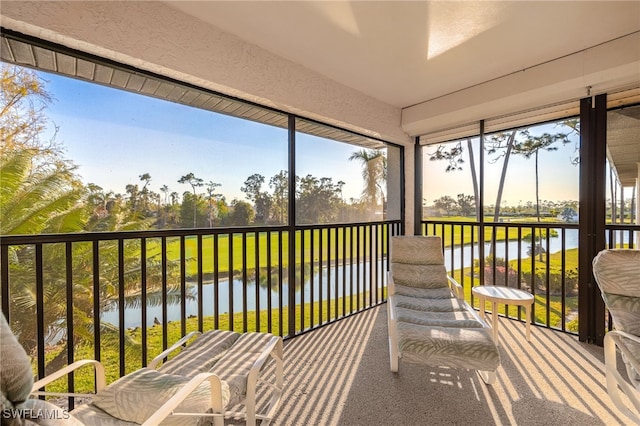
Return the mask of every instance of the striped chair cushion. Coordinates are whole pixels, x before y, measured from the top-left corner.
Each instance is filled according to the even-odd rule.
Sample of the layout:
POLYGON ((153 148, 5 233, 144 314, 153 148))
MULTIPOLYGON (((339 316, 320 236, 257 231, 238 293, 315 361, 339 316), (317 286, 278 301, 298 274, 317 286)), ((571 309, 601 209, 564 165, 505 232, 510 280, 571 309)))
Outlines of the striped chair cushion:
POLYGON ((603 293, 602 296, 611 314, 614 321, 614 325, 616 329, 638 336, 640 336, 640 297, 630 297, 607 293, 603 293))
POLYGON ((403 308, 397 308, 396 311, 398 321, 428 326, 450 327, 467 328, 481 328, 484 326, 470 312, 466 311, 440 312, 431 312, 419 311, 403 308))
POLYGON ((397 263, 418 264, 427 265, 431 264, 440 265, 444 264, 444 259, 442 251, 442 247, 440 237, 434 236, 396 236, 391 238, 391 263, 397 263))
POLYGON ((593 260, 593 272, 605 302, 613 318, 616 329, 640 336, 640 250, 615 249, 601 251, 593 260))
POLYGON ((240 403, 246 396, 248 375, 251 368, 266 346, 273 339, 273 334, 265 333, 252 332, 242 334, 233 345, 212 368, 211 372, 215 374, 227 383, 228 383, 230 391, 230 406, 240 403))
POLYGON ((396 307, 409 309, 417 311, 438 312, 444 312, 465 311, 468 309, 459 300, 453 297, 449 299, 429 299, 404 296, 397 295, 399 296, 395 296, 395 303, 396 307))
POLYGON ((410 264, 396 263, 391 265, 391 272, 394 284, 410 287, 423 288, 441 288, 449 286, 445 267, 443 264, 437 265, 416 265, 410 264))
POLYGON ((640 250, 619 249, 603 250, 593 259, 593 272, 599 286, 603 292, 625 296, 636 297, 640 297, 640 250))
MULTIPOLYGON (((142 368, 117 380, 98 393, 93 399, 93 404, 110 415, 123 420, 136 423, 143 423, 184 386, 191 378, 185 376, 166 374, 156 370, 142 368)), ((188 397, 177 407, 176 412, 188 412, 203 413, 209 410, 211 401, 210 388, 210 383, 206 380, 188 397)), ((165 425, 197 425, 200 421, 200 417, 182 416, 170 416, 161 423, 165 425)), ((229 387, 222 379, 222 397, 223 407, 229 403, 230 395, 229 387)))
POLYGON ((407 296, 416 298, 439 299, 449 299, 453 297, 450 287, 434 288, 425 288, 411 287, 399 285, 394 285, 394 294, 397 295, 407 296))
POLYGON ((134 426, 139 424, 137 423, 126 421, 112 416, 108 413, 100 409, 92 403, 86 403, 77 407, 71 412, 72 416, 84 425, 116 426, 134 426))
POLYGON ((398 348, 403 358, 411 362, 422 363, 432 366, 446 366, 456 368, 473 369, 485 371, 495 371, 500 364, 499 351, 494 343, 489 330, 484 328, 464 328, 425 326, 403 322, 398 322, 398 348))
POLYGON ((13 333, 4 315, 0 312, 0 409, 8 409, 13 408, 23 402, 29 397, 33 383, 33 375, 30 358, 13 333))
POLYGON ((196 338, 193 342, 181 350, 179 354, 161 366, 158 370, 164 373, 192 377, 203 372, 208 372, 241 335, 234 331, 213 330, 204 333, 196 338))

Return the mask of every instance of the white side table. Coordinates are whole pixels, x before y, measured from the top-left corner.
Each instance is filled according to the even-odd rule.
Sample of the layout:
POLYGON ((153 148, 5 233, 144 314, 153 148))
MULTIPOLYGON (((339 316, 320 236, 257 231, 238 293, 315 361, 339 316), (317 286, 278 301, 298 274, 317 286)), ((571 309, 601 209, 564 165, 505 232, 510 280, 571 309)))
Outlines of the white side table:
POLYGON ((492 303, 492 325, 494 341, 498 345, 498 304, 501 303, 508 305, 524 306, 526 317, 526 339, 530 342, 530 328, 532 312, 532 308, 534 301, 534 296, 529 292, 522 290, 503 286, 481 285, 472 288, 472 293, 479 299, 480 317, 484 319, 485 315, 485 302, 488 301, 492 303))

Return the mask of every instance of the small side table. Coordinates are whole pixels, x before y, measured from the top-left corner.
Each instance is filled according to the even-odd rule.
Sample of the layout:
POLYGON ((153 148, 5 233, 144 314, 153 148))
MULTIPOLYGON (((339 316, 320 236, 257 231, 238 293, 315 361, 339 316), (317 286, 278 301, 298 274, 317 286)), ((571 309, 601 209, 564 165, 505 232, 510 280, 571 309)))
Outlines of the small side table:
POLYGON ((484 319, 485 315, 485 302, 488 301, 492 303, 492 325, 494 341, 498 344, 498 304, 501 303, 508 305, 524 306, 526 317, 526 339, 530 342, 530 328, 532 312, 532 308, 534 301, 534 296, 529 292, 522 290, 503 286, 481 285, 472 288, 472 293, 479 299, 480 313, 480 317, 484 319))

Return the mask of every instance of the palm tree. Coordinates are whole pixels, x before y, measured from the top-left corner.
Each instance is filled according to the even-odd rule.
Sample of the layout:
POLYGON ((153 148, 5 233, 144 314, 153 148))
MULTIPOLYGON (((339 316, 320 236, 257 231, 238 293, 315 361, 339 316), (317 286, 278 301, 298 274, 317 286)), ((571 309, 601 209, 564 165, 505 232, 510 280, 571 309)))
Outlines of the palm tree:
POLYGON ((195 175, 191 172, 186 175, 182 176, 178 181, 178 183, 185 184, 185 183, 189 184, 192 188, 194 196, 193 219, 193 227, 196 228, 197 224, 197 198, 196 187, 200 187, 203 186, 203 179, 195 177, 195 175))
POLYGON ((362 192, 361 201, 375 207, 380 199, 384 205, 384 191, 383 186, 386 181, 387 175, 387 163, 384 151, 380 150, 371 150, 363 149, 354 152, 349 156, 349 161, 359 161, 362 166, 362 175, 365 185, 362 192))
MULTIPOLYGON (((513 144, 513 154, 522 156, 527 159, 534 157, 535 161, 535 180, 536 212, 537 222, 541 222, 540 211, 539 184, 539 155, 540 151, 554 151, 558 148, 552 145, 559 141, 565 144, 570 142, 566 134, 561 133, 555 134, 544 133, 539 136, 533 136, 525 130, 521 133, 526 137, 523 141, 513 144)), ((538 238, 540 241, 543 239, 542 230, 540 228, 538 238)), ((540 255, 542 261, 542 250, 537 250, 540 255)), ((535 254, 536 250, 534 247, 533 251, 535 254)))
POLYGON ((138 176, 140 180, 145 183, 140 191, 142 198, 143 207, 142 205, 143 214, 147 214, 149 207, 148 205, 149 201, 149 191, 148 186, 151 180, 151 176, 148 172, 138 176))
MULTIPOLYGON (((109 214, 89 220, 98 202, 104 204, 107 197, 98 186, 90 185, 86 188, 74 174, 76 167, 72 162, 65 160, 53 140, 43 141, 41 135, 48 121, 43 109, 36 108, 39 99, 49 100, 37 75, 27 71, 13 71, 3 66, 0 70, 2 74, 2 87, 0 91, 0 135, 3 143, 0 147, 0 235, 62 233, 101 230, 144 229, 151 221, 136 221, 135 215, 122 214, 117 207, 117 195, 112 209, 104 205, 109 214)), ((100 313, 93 312, 93 251, 91 243, 75 243, 71 245, 73 280, 67 282, 66 267, 66 244, 46 244, 42 246, 42 263, 36 266, 35 246, 31 245, 12 246, 7 256, 10 270, 11 326, 28 353, 37 345, 35 270, 41 266, 44 280, 44 320, 46 336, 64 336, 69 319, 74 323, 74 340, 75 345, 91 340, 94 317, 100 313), (73 285, 73 319, 66 317, 67 306, 66 291, 68 285, 73 285)), ((120 287, 125 286, 126 303, 133 306, 140 301, 134 297, 141 286, 139 270, 127 271, 124 282, 120 282, 118 274, 118 250, 116 242, 107 242, 100 246, 101 271, 100 303, 102 312, 109 308, 118 297, 120 287)), ((157 285, 153 278, 160 275, 159 263, 152 256, 148 263, 148 301, 154 304, 157 285)), ((126 245, 125 258, 139 260, 140 250, 126 245)), ((105 332, 113 331, 114 327, 100 322, 100 326, 105 332)), ((65 351, 61 351, 62 356, 52 362, 64 362, 65 351)))
POLYGON ((207 208, 208 213, 208 217, 209 227, 213 227, 213 219, 217 216, 217 212, 215 208, 216 207, 214 202, 216 199, 218 194, 215 194, 215 189, 221 186, 221 184, 213 182, 214 181, 209 181, 206 185, 207 192, 208 210, 207 208))
MULTIPOLYGON (((65 168, 61 163, 57 169, 34 171, 34 160, 39 154, 36 149, 23 150, 4 152, 0 160, 0 210, 4 216, 0 224, 0 235, 19 234, 34 234, 56 232, 67 232, 80 229, 79 225, 86 219, 85 209, 76 207, 84 192, 75 182, 71 168, 65 168)), ((12 276, 10 293, 15 304, 12 324, 22 343, 28 350, 36 345, 35 314, 35 295, 32 272, 29 279, 24 279, 28 272, 33 270, 33 246, 11 247, 9 254, 12 276)), ((66 304, 58 299, 65 296, 65 291, 46 291, 45 302, 48 308, 45 314, 45 324, 53 324, 63 315, 66 304)), ((47 255, 50 250, 45 250, 43 254, 47 255)))
MULTIPOLYGON (((140 268, 128 267, 122 282, 119 273, 119 249, 116 241, 106 241, 100 244, 100 291, 98 295, 93 294, 93 246, 88 243, 76 243, 72 245, 73 277, 68 283, 65 266, 67 257, 65 244, 46 244, 42 250, 42 263, 44 284, 44 320, 46 336, 65 336, 69 319, 65 316, 68 303, 65 290, 69 284, 73 286, 73 305, 74 345, 91 340, 97 313, 93 309, 93 298, 100 297, 100 313, 110 310, 118 300, 120 287, 124 285, 125 307, 139 307, 142 284, 147 288, 147 303, 152 306, 161 303, 162 265, 158 254, 147 257, 147 281, 142 283, 140 268)), ((6 153, 0 160, 0 209, 3 213, 0 229, 1 235, 35 233, 95 231, 111 231, 127 229, 148 229, 154 219, 139 220, 133 211, 128 216, 113 214, 88 222, 95 205, 83 201, 90 196, 73 176, 72 168, 58 168, 47 173, 33 171, 33 157, 38 155, 35 149, 6 153)), ((35 247, 30 245, 21 247, 13 246, 9 251, 10 273, 10 292, 12 303, 11 326, 28 353, 37 346, 36 316, 35 263, 35 247)), ((139 241, 127 240, 124 245, 124 261, 126 265, 138 265, 140 256, 139 241)), ((177 284, 168 290, 167 298, 174 303, 180 299, 180 288, 177 284)), ((66 351, 62 351, 51 362, 51 368, 58 367, 66 362, 66 351)), ((102 334, 117 333, 117 327, 99 321, 102 334)), ((169 263, 168 272, 171 276, 179 272, 179 261, 169 263)), ((138 343, 128 339, 127 350, 138 350, 138 343)))
POLYGON ((66 163, 58 163, 55 167, 35 169, 34 164, 36 157, 40 154, 35 150, 22 150, 4 154, 0 159, 0 174, 1 178, 0 193, 0 210, 3 216, 0 222, 0 234, 4 235, 13 234, 32 234, 52 232, 65 232, 78 229, 85 219, 84 210, 77 205, 84 192, 73 173, 74 167, 66 163))

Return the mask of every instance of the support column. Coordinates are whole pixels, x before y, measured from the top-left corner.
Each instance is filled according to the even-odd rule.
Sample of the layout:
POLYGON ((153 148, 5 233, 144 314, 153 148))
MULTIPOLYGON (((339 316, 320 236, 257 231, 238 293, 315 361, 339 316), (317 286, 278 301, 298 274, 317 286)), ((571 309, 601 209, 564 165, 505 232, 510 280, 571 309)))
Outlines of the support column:
POLYGON ((423 152, 419 141, 419 137, 416 137, 414 147, 414 224, 413 235, 423 235, 422 225, 423 183, 422 185, 423 179, 423 164, 422 160, 423 152))
POLYGON ((606 183, 606 121, 607 117, 606 94, 590 98, 583 98, 580 103, 580 199, 579 234, 579 341, 590 342, 602 345, 605 331, 605 314, 604 303, 594 278, 592 268, 592 262, 597 253, 605 248, 606 183))

